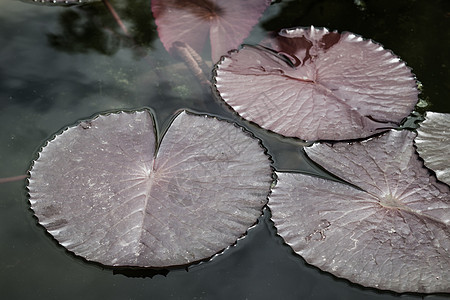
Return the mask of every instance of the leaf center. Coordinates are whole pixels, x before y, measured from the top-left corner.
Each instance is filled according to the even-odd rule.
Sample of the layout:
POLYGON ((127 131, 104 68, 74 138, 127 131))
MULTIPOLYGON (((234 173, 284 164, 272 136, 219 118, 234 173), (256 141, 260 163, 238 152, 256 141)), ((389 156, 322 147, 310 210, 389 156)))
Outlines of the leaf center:
POLYGON ((380 205, 386 208, 393 209, 405 209, 405 205, 397 198, 391 194, 388 194, 380 198, 380 205))

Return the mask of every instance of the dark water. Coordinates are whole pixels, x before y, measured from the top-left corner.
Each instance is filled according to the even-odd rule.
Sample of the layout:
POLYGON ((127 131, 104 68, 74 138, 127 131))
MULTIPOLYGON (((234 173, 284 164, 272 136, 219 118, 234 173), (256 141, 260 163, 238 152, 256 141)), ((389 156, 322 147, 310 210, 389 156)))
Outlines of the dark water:
MULTIPOLYGON (((147 107, 154 108, 161 128, 177 109, 188 108, 232 119, 237 118, 204 91, 183 63, 170 57, 158 39, 150 8, 150 1, 111 1, 130 30, 133 40, 124 38, 110 14, 101 3, 80 7, 65 8, 33 5, 13 0, 2 0, 0 6, 0 177, 25 174, 38 150, 47 139, 60 129, 99 112, 147 107)), ((0 298, 5 299, 292 299, 420 299, 423 295, 401 295, 364 288, 334 277, 306 264, 288 248, 276 234, 266 215, 257 226, 250 230, 248 236, 210 262, 190 267, 188 273, 183 269, 171 271, 167 276, 158 275, 151 278, 132 278, 84 261, 68 253, 54 242, 36 222, 29 210, 24 180, 0 185, 0 298)), ((295 26, 323 26, 341 31, 350 31, 379 42, 402 58, 410 66, 425 88, 421 97, 430 105, 428 110, 450 113, 450 1, 425 0, 353 1, 349 0, 305 1, 298 0, 277 2, 269 8, 246 42, 257 43, 266 31, 295 26)), ((296 169, 318 173, 306 163, 288 140, 278 140, 262 132, 257 132, 265 141, 275 159, 275 166, 280 169, 296 169)), ((447 295, 428 295, 425 299, 442 299, 447 295)))

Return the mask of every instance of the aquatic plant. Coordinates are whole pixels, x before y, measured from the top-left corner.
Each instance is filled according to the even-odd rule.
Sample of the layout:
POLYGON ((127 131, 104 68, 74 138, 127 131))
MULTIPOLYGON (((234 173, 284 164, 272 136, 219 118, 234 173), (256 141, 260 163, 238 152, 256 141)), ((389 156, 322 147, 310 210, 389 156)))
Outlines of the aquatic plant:
POLYGON ((31 206, 40 223, 64 247, 85 259, 112 266, 164 267, 176 265, 184 265, 210 257, 236 242, 256 221, 265 205, 272 180, 272 172, 269 159, 257 139, 233 124, 206 116, 199 116, 183 112, 179 113, 161 139, 155 131, 153 118, 148 111, 129 113, 124 112, 98 116, 92 120, 87 120, 65 130, 45 145, 31 168, 28 186, 31 206))
POLYGON ((341 140, 363 138, 398 126, 403 119, 410 114, 417 100, 418 92, 415 79, 409 68, 393 53, 374 42, 348 32, 341 34, 312 26, 308 28, 295 28, 281 30, 278 37, 268 42, 274 49, 257 46, 246 46, 223 57, 215 69, 215 86, 221 98, 242 117, 276 133, 305 140, 341 140))
POLYGON ((36 4, 51 5, 60 5, 64 6, 71 5, 76 5, 94 2, 103 1, 101 0, 22 0, 20 1, 27 2, 36 4))
POLYGON ((426 166, 436 172, 436 175, 438 179, 450 185, 450 121, 450 114, 431 112, 426 112, 425 120, 420 123, 420 127, 417 131, 418 135, 414 141, 420 156, 424 159, 426 166))
POLYGON ((448 254, 450 247, 450 187, 436 180, 423 165, 413 147, 414 133, 406 130, 400 131, 392 130, 381 136, 360 142, 351 143, 341 142, 332 144, 320 143, 304 149, 311 159, 345 182, 338 182, 298 173, 276 172, 278 181, 269 199, 269 204, 277 231, 290 246, 309 263, 335 275, 365 286, 402 292, 412 291, 425 293, 440 292, 450 292, 450 258, 448 254))
MULTIPOLYGON (((31 206, 42 225, 67 249, 87 259, 114 266, 164 267, 187 264, 210 257, 233 243, 255 222, 267 200, 271 176, 268 160, 255 140, 227 122, 181 113, 161 138, 155 130, 151 115, 145 112, 122 113, 86 120, 64 131, 46 144, 32 168, 29 184, 31 206), (250 152, 232 137, 228 128, 249 142, 250 152), (156 166, 170 166, 158 182, 156 166), (202 152, 207 142, 213 152, 202 152), (258 164, 261 172, 251 173, 258 164), (200 130, 200 136, 188 136, 200 130), (231 150, 227 155, 222 152, 223 148, 231 150), (130 124, 135 128, 125 134, 130 124), (63 170, 56 175, 54 168, 63 170)), ((330 144, 317 144, 305 150, 312 159, 341 179, 336 182, 302 174, 277 172, 278 182, 269 203, 278 232, 293 249, 310 263, 336 275, 366 286, 397 291, 430 292, 449 292, 448 227, 448 186, 438 182, 421 164, 412 146, 413 133, 390 131, 369 140, 330 144)), ((275 132, 308 140, 361 139, 398 126, 414 107, 418 93, 413 73, 396 55, 374 42, 350 33, 339 33, 312 27, 282 30, 280 35, 257 46, 247 45, 225 56, 216 69, 215 84, 220 95, 241 116, 275 132)), ((212 1, 152 1, 160 38, 168 51, 185 51, 189 60, 185 61, 194 74, 208 73, 198 55, 210 34, 213 61, 227 50, 238 46, 253 25, 245 27, 245 33, 223 28, 224 41, 217 41, 221 17, 238 15, 237 9, 227 11, 212 1), (165 9, 193 12, 188 21, 197 22, 200 30, 181 35, 185 22, 171 29, 178 20, 170 19, 165 9)), ((255 8, 250 20, 256 22, 260 15, 255 8)), ((255 1, 260 9, 270 1, 255 1)), ((230 0, 231 8, 239 2, 230 0)))

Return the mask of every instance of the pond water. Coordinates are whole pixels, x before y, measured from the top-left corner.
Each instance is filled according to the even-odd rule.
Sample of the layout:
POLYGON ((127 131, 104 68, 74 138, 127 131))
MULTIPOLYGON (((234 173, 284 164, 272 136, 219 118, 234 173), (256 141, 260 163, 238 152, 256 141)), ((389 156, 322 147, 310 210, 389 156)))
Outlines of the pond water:
MULTIPOLYGON (((133 39, 124 37, 111 15, 101 2, 78 7, 59 7, 41 6, 14 0, 4 0, 0 5, 0 123, 0 178, 25 174, 43 143, 61 129, 100 112, 148 107, 154 109, 160 127, 164 128, 175 111, 185 108, 207 113, 238 122, 255 132, 269 149, 278 170, 297 170, 323 175, 320 170, 310 165, 296 150, 299 142, 276 137, 240 120, 202 88, 182 62, 171 57, 159 41, 150 7, 150 0, 116 0, 111 2, 125 22, 133 39)), ((421 299, 423 295, 401 295, 364 288, 328 274, 308 265, 277 237, 267 212, 245 238, 210 261, 154 277, 130 277, 85 261, 66 252, 38 225, 30 210, 24 180, 0 184, 0 296, 4 299, 292 299, 421 299)), ((406 61, 425 88, 420 96, 429 105, 428 110, 450 113, 450 2, 445 0, 388 0, 357 1, 343 0, 276 1, 267 11, 245 42, 258 43, 267 31, 296 26, 323 26, 333 30, 350 31, 379 42, 406 61)), ((447 299, 446 295, 427 295, 426 299, 447 299)), ((205 49, 203 56, 207 59, 210 50, 205 49)))

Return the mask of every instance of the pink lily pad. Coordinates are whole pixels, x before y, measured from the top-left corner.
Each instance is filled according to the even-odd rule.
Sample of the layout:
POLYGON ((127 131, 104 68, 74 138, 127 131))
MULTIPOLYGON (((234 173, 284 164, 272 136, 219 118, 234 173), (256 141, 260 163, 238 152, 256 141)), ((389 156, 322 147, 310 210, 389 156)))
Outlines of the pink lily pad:
POLYGON ((211 46, 211 57, 214 62, 219 60, 220 56, 226 54, 228 50, 236 49, 249 34, 254 25, 256 25, 263 12, 270 4, 271 0, 246 0, 248 1, 234 0, 222 1, 216 0, 157 0, 151 1, 152 9, 160 39, 167 51, 171 51, 172 45, 176 42, 184 42, 198 52, 201 52, 209 35, 211 46))
POLYGON ((420 123, 420 127, 417 131, 418 135, 415 140, 415 143, 420 156, 424 159, 426 166, 434 171, 438 179, 450 185, 450 114, 431 112, 427 112, 426 117, 424 122, 420 123))
POLYGON ((278 182, 269 199, 269 205, 278 234, 300 255, 309 263, 325 271, 364 286, 401 292, 419 292, 423 293, 450 292, 450 190, 448 186, 437 181, 422 164, 413 146, 414 133, 407 131, 390 131, 380 137, 370 139, 360 143, 317 144, 305 149, 309 157, 326 169, 352 185, 302 174, 277 172, 278 182))
POLYGON ((285 136, 296 137, 305 140, 341 140, 363 138, 397 126, 405 117, 409 115, 418 99, 418 92, 415 79, 410 69, 395 55, 378 44, 351 33, 329 32, 326 28, 304 28, 284 29, 279 33, 279 37, 270 42, 274 50, 259 46, 246 46, 223 57, 217 66, 215 72, 215 86, 222 99, 242 117, 259 125, 264 128, 285 136))
POLYGON ((258 219, 266 202, 272 179, 272 172, 269 160, 258 140, 254 138, 235 125, 209 117, 194 115, 182 112, 175 118, 160 142, 156 138, 152 116, 146 111, 129 113, 123 112, 100 116, 67 129, 46 144, 33 164, 28 185, 31 206, 40 223, 64 247, 85 259, 112 266, 162 267, 187 264, 207 258, 236 242, 258 219))

